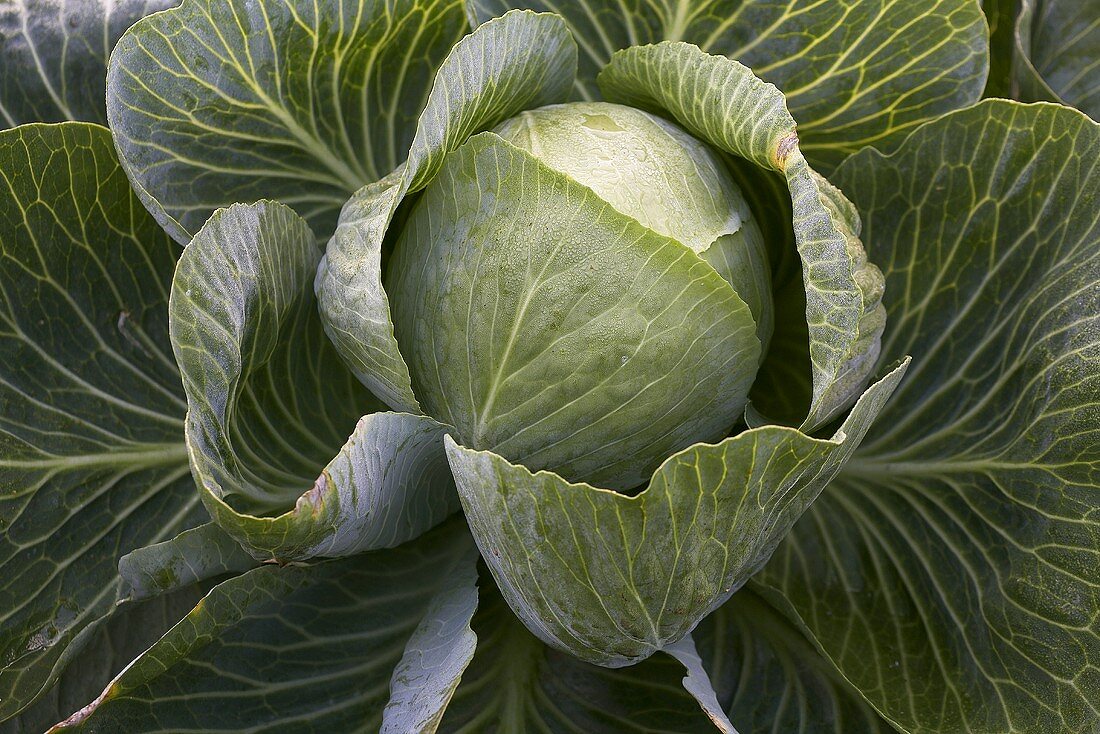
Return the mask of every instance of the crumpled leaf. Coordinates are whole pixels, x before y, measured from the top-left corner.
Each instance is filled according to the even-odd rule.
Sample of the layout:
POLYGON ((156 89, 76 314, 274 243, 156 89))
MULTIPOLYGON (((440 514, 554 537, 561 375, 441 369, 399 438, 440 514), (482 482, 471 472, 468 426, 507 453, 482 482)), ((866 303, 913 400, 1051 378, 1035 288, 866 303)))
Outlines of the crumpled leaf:
POLYGON ((479 129, 485 129, 525 109, 563 100, 576 69, 576 48, 560 17, 517 11, 486 23, 460 41, 445 59, 418 125, 406 163, 381 180, 358 191, 346 204, 317 275, 316 290, 326 333, 357 377, 394 410, 421 412, 413 392, 409 372, 395 339, 389 299, 382 283, 382 244, 390 223, 405 196, 426 186, 438 172, 446 156, 479 129))
POLYGON ((867 258, 859 237, 859 217, 844 195, 810 167, 800 150, 794 122, 778 89, 757 79, 749 69, 735 61, 706 54, 686 43, 666 43, 634 48, 617 53, 599 77, 600 88, 609 100, 669 115, 689 131, 717 147, 785 176, 793 205, 793 228, 802 265, 814 393, 801 429, 812 432, 851 405, 862 390, 876 365, 886 315, 881 303, 883 285, 881 272, 867 258))
POLYGON ((903 362, 869 389, 829 440, 813 439, 792 428, 771 426, 750 430, 714 445, 697 444, 669 458, 654 475, 647 489, 634 497, 567 481, 548 471, 535 474, 492 453, 467 449, 447 437, 447 452, 470 527, 505 599, 532 632, 549 644, 598 665, 617 667, 637 662, 685 636, 765 563, 778 543, 852 453, 906 371, 903 362))
POLYGON ((466 30, 461 0, 319 0, 310 4, 275 0, 184 0, 179 7, 140 20, 119 40, 107 74, 108 116, 124 168, 146 206, 176 240, 185 245, 217 208, 268 197, 293 207, 321 239, 330 235, 340 208, 352 192, 384 175, 403 161, 438 64, 466 30))
POLYGON ((119 574, 125 583, 126 597, 131 600, 138 600, 178 590, 203 580, 226 574, 242 573, 259 564, 242 546, 215 523, 207 523, 183 532, 170 540, 137 549, 123 556, 119 562, 119 574))
POLYGON ((215 521, 258 559, 290 560, 343 555, 400 544, 435 526, 458 507, 442 447, 443 426, 426 416, 372 412, 381 406, 343 366, 321 328, 311 284, 320 254, 304 221, 284 205, 261 201, 253 205, 238 205, 216 212, 183 253, 173 281, 170 314, 172 340, 188 400, 187 443, 192 469, 203 500, 215 521))

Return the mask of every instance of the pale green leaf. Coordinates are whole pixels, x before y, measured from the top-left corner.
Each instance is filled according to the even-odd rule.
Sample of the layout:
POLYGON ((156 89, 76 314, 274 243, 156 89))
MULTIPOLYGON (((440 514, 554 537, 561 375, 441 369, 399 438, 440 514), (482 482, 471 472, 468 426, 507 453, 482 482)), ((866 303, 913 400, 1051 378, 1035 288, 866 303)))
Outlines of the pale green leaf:
POLYGON ((175 4, 179 0, 5 0, 0 7, 0 125, 5 127, 34 122, 57 122, 72 120, 106 123, 105 84, 108 58, 114 45, 125 30, 142 17, 175 4))
POLYGON ((463 448, 447 436, 447 451, 466 515, 481 551, 510 606, 532 631, 544 641, 588 661, 617 668, 642 659, 687 635, 703 617, 723 602, 766 562, 779 541, 851 454, 906 370, 903 363, 866 391, 831 440, 813 439, 791 428, 771 426, 750 430, 715 445, 698 444, 669 458, 654 475, 647 489, 634 497, 582 484, 570 484, 551 472, 533 473, 492 453, 463 448))
POLYGON ((678 641, 666 646, 664 651, 680 662, 686 668, 686 674, 682 681, 684 687, 696 700, 704 712, 718 730, 724 734, 738 734, 717 700, 717 696, 708 673, 704 668, 693 638, 690 633, 678 641))
POLYGON ((456 151, 410 215, 392 256, 389 287, 396 309, 396 334, 408 359, 415 389, 427 411, 452 428, 455 439, 464 446, 491 451, 535 471, 548 468, 569 479, 618 490, 642 485, 666 457, 697 442, 721 440, 739 418, 759 362, 760 345, 749 308, 709 264, 683 244, 650 230, 618 211, 592 191, 491 133, 477 135, 456 151))
POLYGON ((619 49, 664 41, 686 41, 705 51, 738 60, 783 90, 798 126, 806 156, 815 164, 829 171, 848 153, 869 145, 879 147, 896 143, 912 128, 945 112, 973 103, 981 95, 988 67, 988 33, 977 0, 848 0, 842 3, 817 0, 497 0, 469 0, 474 15, 480 20, 514 7, 554 11, 566 17, 581 49, 577 94, 585 98, 597 98, 595 77, 619 49))
POLYGON ((852 404, 865 385, 876 363, 885 317, 881 304, 882 276, 873 263, 869 263, 859 238, 859 219, 851 205, 836 188, 810 168, 800 149, 794 121, 779 90, 755 77, 750 70, 738 62, 704 53, 686 43, 664 43, 618 52, 598 79, 604 95, 613 101, 660 111, 669 115, 695 135, 762 168, 782 173, 786 179, 793 207, 793 228, 802 265, 813 381, 813 399, 801 426, 813 431, 852 404))
POLYGON ((439 62, 467 28, 460 0, 320 0, 310 4, 277 0, 184 0, 180 7, 143 19, 122 37, 113 53, 107 79, 108 115, 125 168, 146 205, 178 242, 186 243, 217 207, 270 196, 293 207, 322 239, 331 233, 340 208, 351 193, 389 172, 404 159, 439 62))
POLYGON ((539 162, 585 186, 613 208, 655 232, 681 242, 710 264, 734 289, 751 311, 764 352, 772 331, 771 276, 767 248, 758 222, 726 165, 725 156, 662 117, 638 109, 601 101, 552 105, 526 111, 493 128, 494 133, 537 158, 539 162))
POLYGON ((49 686, 114 607, 122 592, 116 566, 119 556, 139 546, 164 540, 199 522, 203 514, 189 475, 183 440, 184 401, 168 338, 166 305, 177 249, 132 194, 106 129, 86 122, 27 126, 0 133, 0 377, 0 719, 21 710, 49 686))
POLYGON ((1013 60, 1014 97, 1026 101, 1057 101, 1076 107, 1096 120, 1100 119, 1100 10, 1093 0, 1022 0, 1015 31, 1015 53, 1013 60))
POLYGON ((478 639, 471 627, 471 621, 478 606, 477 569, 478 554, 474 544, 468 542, 442 578, 439 589, 407 643, 401 660, 394 669, 391 679, 390 698, 384 710, 380 734, 430 733, 435 731, 466 669, 473 657, 478 639))
POLYGON ((474 132, 485 129, 523 110, 563 99, 575 74, 577 49, 559 17, 517 11, 486 23, 456 45, 444 62, 417 128, 407 163, 380 181, 357 192, 345 206, 317 275, 316 290, 326 331, 351 370, 394 410, 421 411, 412 389, 409 372, 394 337, 390 303, 382 282, 382 250, 388 227, 404 197, 426 186, 436 175, 446 155, 463 143, 474 132))
POLYGON ((400 544, 439 523, 458 506, 442 447, 443 427, 428 417, 397 413, 374 413, 379 403, 344 367, 321 327, 312 286, 320 253, 304 221, 281 203, 263 202, 218 210, 184 252, 173 281, 170 309, 171 336, 188 398, 187 441, 193 471, 208 510, 223 528, 259 558, 297 559, 341 555, 400 544))
POLYGON ((1094 732, 1100 718, 1100 391, 1100 125, 1066 107, 989 101, 919 129, 892 157, 865 150, 842 165, 835 178, 859 205, 873 256, 886 272, 890 330, 882 350, 887 357, 911 353, 920 357, 860 449, 754 581, 783 598, 817 643, 882 714, 908 732, 1094 732))
POLYGON ((134 550, 119 559, 119 573, 125 583, 127 599, 137 600, 181 589, 200 581, 221 575, 240 573, 259 565, 238 543, 215 523, 208 523, 185 531, 173 539, 134 550))
MULTIPOLYGON (((392 671, 402 663, 407 645, 430 614, 445 608, 437 599, 451 573, 472 584, 473 551, 466 528, 458 521, 405 546, 307 566, 264 566, 218 585, 184 618, 118 676, 98 696, 54 731, 177 733, 183 731, 378 732, 390 690, 392 671)), ((454 610, 461 619, 439 621, 459 630, 467 626, 474 607, 468 603, 454 610)))

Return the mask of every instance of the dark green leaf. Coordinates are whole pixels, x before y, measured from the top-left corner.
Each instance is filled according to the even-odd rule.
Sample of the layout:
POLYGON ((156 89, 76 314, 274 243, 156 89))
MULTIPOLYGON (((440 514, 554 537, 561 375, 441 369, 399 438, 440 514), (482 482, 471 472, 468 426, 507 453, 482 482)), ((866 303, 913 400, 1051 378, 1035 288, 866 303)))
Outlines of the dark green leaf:
POLYGON ((1014 97, 1026 101, 1057 101, 1076 107, 1096 120, 1100 119, 1100 9, 1090 0, 1023 0, 1015 31, 1015 55, 1013 59, 1014 97))
POLYGON ((546 646, 536 638, 512 614, 489 577, 480 583, 480 604, 472 626, 478 637, 478 648, 444 716, 438 732, 449 734, 512 734, 518 732, 548 732, 553 734, 611 732, 622 734, 714 734, 715 728, 680 684, 685 668, 669 656, 659 655, 634 666, 612 670, 587 663, 546 646))
POLYGON ((106 129, 83 122, 57 125, 31 125, 0 132, 0 376, 0 674, 0 719, 18 712, 52 682, 120 597, 122 584, 115 569, 119 556, 137 547, 166 539, 199 522, 203 514, 189 473, 183 439, 184 402, 167 335, 168 289, 178 250, 132 194, 106 129))
POLYGON ((0 734, 40 734, 64 719, 96 697, 122 669, 143 652, 191 610, 204 593, 196 585, 140 602, 125 602, 101 624, 47 692, 16 717, 0 724, 0 734))
POLYGON ((1100 705, 1100 352, 1100 126, 1068 107, 989 101, 919 129, 893 157, 865 150, 842 165, 836 178, 858 203, 875 260, 884 266, 890 327, 884 355, 917 354, 912 369, 859 451, 755 580, 788 600, 793 613, 842 671, 884 715, 910 732, 1094 732, 1100 705))
POLYGON ((1013 59, 1015 48, 1015 38, 1016 18, 1022 0, 980 0, 988 23, 990 34, 990 70, 983 96, 990 97, 1009 97, 1011 93, 1013 59))
POLYGON ((985 83, 988 64, 988 37, 982 14, 975 0, 851 0, 836 2, 817 0, 679 0, 657 3, 640 0, 470 0, 473 13, 482 20, 508 8, 521 7, 558 12, 567 19, 582 51, 577 93, 584 98, 596 97, 595 76, 618 49, 663 41, 684 41, 700 46, 703 51, 736 59, 784 91, 809 160, 829 172, 846 154, 864 147, 893 144, 922 122, 977 100, 985 83))
POLYGON ((72 716, 58 731, 95 732, 265 731, 270 732, 378 732, 395 670, 410 653, 410 639, 424 641, 417 628, 433 625, 427 615, 449 609, 457 613, 455 618, 438 617, 436 622, 460 633, 453 640, 461 646, 468 643, 471 603, 456 607, 438 603, 439 594, 451 595, 455 587, 444 582, 454 573, 472 586, 475 554, 463 523, 455 522, 403 547, 307 566, 264 566, 216 586, 186 617, 124 671, 93 702, 72 716))
POLYGON ((774 732, 798 732, 802 734, 889 734, 894 731, 814 647, 798 629, 746 587, 703 621, 693 635, 720 702, 741 734, 762 734, 774 732))
POLYGON ((296 208, 320 237, 328 237, 346 198, 360 187, 385 175, 404 159, 439 62, 467 28, 460 0, 321 0, 310 4, 275 0, 185 0, 180 7, 142 20, 120 39, 108 72, 108 115, 125 168, 146 205, 175 239, 185 244, 217 207, 270 196, 296 208))
POLYGON ((177 0, 7 0, 0 4, 0 111, 0 124, 6 127, 31 122, 58 122, 71 119, 106 124, 105 86, 108 58, 115 43, 125 30, 142 17, 175 4, 177 0))

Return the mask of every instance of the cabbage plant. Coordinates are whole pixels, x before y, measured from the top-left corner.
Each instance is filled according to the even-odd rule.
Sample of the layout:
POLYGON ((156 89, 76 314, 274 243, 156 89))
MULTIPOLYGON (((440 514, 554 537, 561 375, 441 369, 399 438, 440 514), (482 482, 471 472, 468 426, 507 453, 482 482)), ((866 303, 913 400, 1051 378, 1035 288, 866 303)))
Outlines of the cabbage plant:
POLYGON ((0 190, 0 715, 3 731, 762 732, 1093 732, 1100 724, 1100 169, 1100 134, 1088 72, 1100 59, 1099 19, 1074 5, 948 0, 609 2, 602 0, 206 0, 15 2, 0 7, 0 190), (1063 34, 1072 55, 1044 45, 1063 34))

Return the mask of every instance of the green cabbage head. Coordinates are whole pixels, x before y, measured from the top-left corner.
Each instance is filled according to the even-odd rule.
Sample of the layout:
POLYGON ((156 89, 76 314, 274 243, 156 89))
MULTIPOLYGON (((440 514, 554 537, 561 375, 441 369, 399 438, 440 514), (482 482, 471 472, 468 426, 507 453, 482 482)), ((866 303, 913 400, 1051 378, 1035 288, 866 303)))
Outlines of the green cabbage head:
POLYGON ((663 459, 695 442, 723 439, 740 419, 771 328, 770 276, 763 237, 741 192, 717 153, 676 125, 647 112, 616 104, 577 102, 524 111, 450 153, 440 173, 411 208, 396 238, 385 281, 394 313, 395 335, 409 366, 414 391, 426 412, 452 427, 454 439, 467 447, 491 451, 534 470, 549 469, 569 480, 628 490, 644 484, 663 459), (490 160, 505 160, 510 170, 481 175, 490 160))
MULTIPOLYGON (((570 101, 577 50, 557 15, 513 12, 484 24, 456 45, 440 68, 404 162, 345 203, 317 272, 316 291, 324 331, 348 368, 403 421, 419 421, 443 450, 464 514, 506 600, 538 637, 593 662, 615 666, 633 663, 679 640, 759 568, 859 442, 906 367, 896 364, 868 390, 885 326, 883 274, 865 256, 854 206, 807 163, 782 95, 739 63, 680 42, 637 47, 617 53, 599 76, 602 101, 570 101), (707 94, 677 94, 706 82, 707 94), (785 308, 782 324, 775 317, 780 296, 785 308)), ((328 471, 314 490, 339 494, 344 471, 328 471)), ((362 549, 361 535, 343 526, 339 550, 362 549)), ((320 546, 304 542, 298 553, 308 557, 320 546)))

